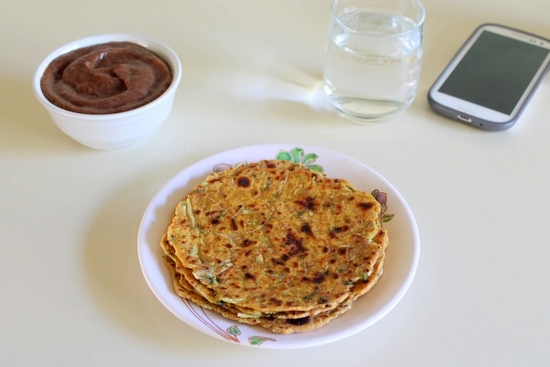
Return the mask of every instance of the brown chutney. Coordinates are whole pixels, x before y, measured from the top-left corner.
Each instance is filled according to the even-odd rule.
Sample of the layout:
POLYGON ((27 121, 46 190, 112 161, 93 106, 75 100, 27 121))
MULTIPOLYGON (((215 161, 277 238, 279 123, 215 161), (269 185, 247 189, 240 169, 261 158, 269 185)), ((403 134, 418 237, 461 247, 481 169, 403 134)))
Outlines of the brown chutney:
POLYGON ((172 82, 172 74, 170 68, 164 60, 152 52, 137 44, 129 42, 109 42, 85 47, 71 51, 56 58, 48 65, 41 79, 40 86, 45 96, 52 104, 69 111, 86 114, 110 114, 128 111, 142 106, 156 99, 166 91, 172 82))

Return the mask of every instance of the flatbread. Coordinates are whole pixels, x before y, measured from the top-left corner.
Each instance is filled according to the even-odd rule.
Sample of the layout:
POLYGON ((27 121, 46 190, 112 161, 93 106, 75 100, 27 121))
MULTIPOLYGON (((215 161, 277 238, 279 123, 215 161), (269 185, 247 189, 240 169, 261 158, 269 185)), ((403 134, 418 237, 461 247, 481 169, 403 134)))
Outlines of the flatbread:
MULTIPOLYGON (((250 325, 254 325, 262 327, 274 333, 283 334, 301 333, 311 331, 319 328, 327 324, 332 320, 343 314, 351 309, 353 302, 361 295, 357 293, 352 297, 346 300, 335 309, 310 315, 304 315, 299 318, 279 318, 271 316, 266 316, 250 317, 244 316, 236 309, 229 305, 211 303, 197 293, 181 284, 180 281, 182 277, 176 270, 176 264, 169 256, 165 256, 165 262, 172 275, 173 285, 177 295, 196 304, 205 309, 213 311, 228 319, 250 325)), ((365 281, 361 282, 362 290, 366 292, 371 289, 378 281, 383 272, 384 255, 382 256, 377 263, 375 267, 376 271, 365 281)))
POLYGON ((358 190, 346 180, 329 178, 298 164, 276 160, 265 160, 260 162, 240 164, 227 170, 209 175, 204 182, 194 187, 175 209, 174 216, 161 243, 178 295, 233 320, 261 326, 278 333, 302 332, 320 327, 349 309, 355 300, 369 291, 381 275, 388 236, 380 221, 381 206, 371 194, 358 190))

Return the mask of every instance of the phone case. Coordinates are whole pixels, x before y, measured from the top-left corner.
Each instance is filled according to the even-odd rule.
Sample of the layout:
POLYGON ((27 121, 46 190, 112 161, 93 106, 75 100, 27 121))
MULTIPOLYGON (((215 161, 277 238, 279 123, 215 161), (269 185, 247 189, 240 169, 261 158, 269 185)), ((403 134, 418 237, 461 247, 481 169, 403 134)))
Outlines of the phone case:
MULTIPOLYGON (((430 89, 428 95, 428 102, 432 109, 437 113, 462 123, 485 130, 492 131, 502 131, 511 128, 519 118, 542 81, 550 70, 550 62, 545 66, 545 70, 536 82, 533 88, 527 96, 525 101, 518 111, 515 117, 508 121, 504 122, 496 122, 485 120, 451 108, 439 103, 432 98, 432 93, 437 83, 442 77, 447 67, 443 71, 430 89)), ((479 25, 476 29, 464 43, 462 47, 458 50, 449 63, 450 64, 461 52, 469 43, 479 29, 485 26, 492 25, 497 26, 526 34, 535 37, 545 39, 537 35, 499 24, 489 23, 479 25)))

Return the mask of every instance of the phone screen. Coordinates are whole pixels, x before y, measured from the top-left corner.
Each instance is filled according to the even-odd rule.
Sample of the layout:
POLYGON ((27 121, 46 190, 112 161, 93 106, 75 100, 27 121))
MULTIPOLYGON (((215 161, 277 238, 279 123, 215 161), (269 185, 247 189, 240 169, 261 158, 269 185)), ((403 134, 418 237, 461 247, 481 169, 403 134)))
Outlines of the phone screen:
POLYGON ((459 98, 505 114, 511 114, 520 99, 549 53, 549 50, 536 45, 516 40, 487 31, 483 31, 467 53, 440 88, 439 92, 459 98))

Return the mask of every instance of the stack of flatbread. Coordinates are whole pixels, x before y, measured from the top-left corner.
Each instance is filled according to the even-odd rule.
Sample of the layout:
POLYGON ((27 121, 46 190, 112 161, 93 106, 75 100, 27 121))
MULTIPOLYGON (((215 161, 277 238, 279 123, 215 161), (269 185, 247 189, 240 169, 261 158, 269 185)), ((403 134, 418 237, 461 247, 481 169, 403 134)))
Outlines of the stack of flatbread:
POLYGON ((321 327, 350 309, 357 298, 367 293, 376 283, 382 274, 385 251, 389 238, 380 221, 381 206, 371 194, 358 190, 345 180, 328 178, 301 165, 286 161, 266 160, 254 163, 239 164, 224 171, 210 174, 204 182, 193 188, 177 206, 171 223, 161 241, 166 263, 171 273, 176 293, 181 297, 238 322, 261 326, 273 332, 286 334, 309 331, 321 327))

